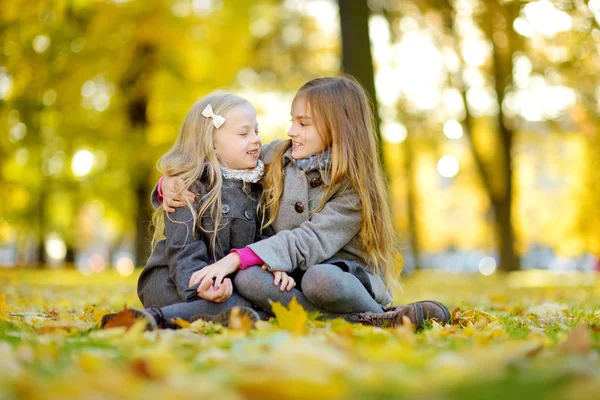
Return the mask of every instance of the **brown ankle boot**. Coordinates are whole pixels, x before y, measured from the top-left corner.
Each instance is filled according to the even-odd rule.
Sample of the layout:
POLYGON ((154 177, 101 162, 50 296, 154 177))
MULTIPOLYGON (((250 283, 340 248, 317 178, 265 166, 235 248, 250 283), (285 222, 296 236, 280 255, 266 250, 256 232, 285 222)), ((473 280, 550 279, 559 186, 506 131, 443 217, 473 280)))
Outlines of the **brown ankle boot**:
POLYGON ((403 324, 403 317, 406 316, 416 328, 417 331, 422 330, 428 320, 434 320, 442 324, 446 324, 451 322, 451 315, 448 309, 440 302, 428 300, 409 304, 405 306, 392 307, 385 309, 383 313, 376 313, 368 312, 352 314, 348 317, 349 321, 363 324, 364 325, 380 327, 393 327, 403 324))

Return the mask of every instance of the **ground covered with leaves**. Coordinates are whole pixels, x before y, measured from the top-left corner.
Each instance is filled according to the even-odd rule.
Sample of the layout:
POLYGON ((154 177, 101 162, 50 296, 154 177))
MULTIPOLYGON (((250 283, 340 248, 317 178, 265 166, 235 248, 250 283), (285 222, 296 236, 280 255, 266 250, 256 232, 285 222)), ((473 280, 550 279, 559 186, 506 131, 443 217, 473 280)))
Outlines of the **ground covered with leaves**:
POLYGON ((299 308, 278 308, 277 318, 250 330, 244 323, 231 330, 200 321, 179 330, 145 331, 139 326, 98 330, 97 325, 103 314, 120 310, 123 306, 140 307, 135 292, 136 275, 124 278, 112 273, 83 276, 73 271, 0 270, 0 399, 81 398, 91 399, 150 398, 287 399, 383 399, 394 398, 417 399, 570 399, 600 399, 600 278, 589 274, 555 274, 537 271, 490 277, 423 272, 403 279, 404 291, 396 296, 396 304, 431 298, 449 304, 455 318, 453 325, 443 326, 434 324, 416 335, 410 326, 384 329, 351 325, 340 320, 319 322, 299 308))

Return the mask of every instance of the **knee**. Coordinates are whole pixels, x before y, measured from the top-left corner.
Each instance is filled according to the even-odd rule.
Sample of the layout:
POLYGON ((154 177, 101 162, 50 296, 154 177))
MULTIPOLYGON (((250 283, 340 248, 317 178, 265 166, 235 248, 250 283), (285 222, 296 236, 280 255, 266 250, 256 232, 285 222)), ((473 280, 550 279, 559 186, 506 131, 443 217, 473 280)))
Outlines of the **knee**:
POLYGON ((255 297, 263 292, 262 286, 264 281, 264 277, 265 271, 258 267, 252 267, 244 270, 239 270, 236 274, 233 281, 234 286, 239 293, 244 297, 248 299, 255 297))
POLYGON ((338 267, 331 265, 314 265, 309 268, 304 275, 301 284, 302 290, 306 297, 312 302, 318 305, 324 305, 333 302, 338 302, 338 298, 341 293, 339 286, 340 283, 336 277, 336 274, 338 267))

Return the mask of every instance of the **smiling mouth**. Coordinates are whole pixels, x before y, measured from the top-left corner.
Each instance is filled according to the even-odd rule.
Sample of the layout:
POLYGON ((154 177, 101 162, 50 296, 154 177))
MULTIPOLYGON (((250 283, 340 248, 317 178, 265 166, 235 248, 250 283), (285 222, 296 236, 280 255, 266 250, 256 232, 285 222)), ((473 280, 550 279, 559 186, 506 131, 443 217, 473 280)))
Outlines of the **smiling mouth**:
POLYGON ((296 142, 292 142, 293 146, 298 147, 300 147, 304 145, 301 143, 296 142))
POLYGON ((259 150, 257 149, 258 150, 248 151, 247 154, 254 156, 258 155, 259 154, 259 150))

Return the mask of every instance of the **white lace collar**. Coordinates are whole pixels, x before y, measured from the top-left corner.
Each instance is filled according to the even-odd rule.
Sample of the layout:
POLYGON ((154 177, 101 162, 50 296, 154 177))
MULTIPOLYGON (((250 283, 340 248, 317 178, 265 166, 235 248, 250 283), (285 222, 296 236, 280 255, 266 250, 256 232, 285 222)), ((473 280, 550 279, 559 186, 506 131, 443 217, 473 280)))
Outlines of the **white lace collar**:
POLYGON ((258 160, 257 166, 252 169, 232 169, 225 167, 221 165, 220 168, 222 172, 224 178, 228 179, 239 180, 246 182, 255 183, 259 181, 263 177, 264 173, 264 165, 262 161, 258 160))

